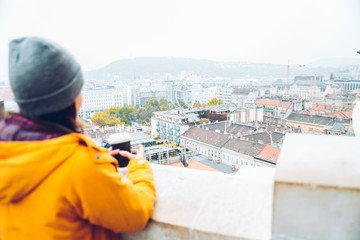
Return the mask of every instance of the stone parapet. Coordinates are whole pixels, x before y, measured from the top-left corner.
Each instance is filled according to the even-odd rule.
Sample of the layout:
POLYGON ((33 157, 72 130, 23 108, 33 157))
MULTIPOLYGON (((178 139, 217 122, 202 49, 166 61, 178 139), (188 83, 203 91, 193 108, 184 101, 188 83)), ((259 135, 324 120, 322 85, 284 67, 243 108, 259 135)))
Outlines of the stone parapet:
POLYGON ((267 168, 245 167, 239 170, 236 176, 199 170, 187 169, 157 165, 153 165, 154 174, 157 188, 157 199, 153 216, 146 228, 142 231, 137 233, 122 234, 121 238, 125 240, 142 239, 235 239, 270 239, 273 182, 275 169, 267 168))
POLYGON ((281 240, 300 239, 360 239, 360 138, 341 136, 325 136, 288 134, 285 139, 276 169, 263 167, 241 167, 236 175, 230 175, 199 170, 178 168, 159 165, 153 165, 157 194, 157 199, 153 216, 144 230, 136 233, 121 234, 121 239, 125 240, 144 239, 169 239, 173 240, 180 239, 190 240, 195 239, 208 239, 212 240, 223 239, 281 240))

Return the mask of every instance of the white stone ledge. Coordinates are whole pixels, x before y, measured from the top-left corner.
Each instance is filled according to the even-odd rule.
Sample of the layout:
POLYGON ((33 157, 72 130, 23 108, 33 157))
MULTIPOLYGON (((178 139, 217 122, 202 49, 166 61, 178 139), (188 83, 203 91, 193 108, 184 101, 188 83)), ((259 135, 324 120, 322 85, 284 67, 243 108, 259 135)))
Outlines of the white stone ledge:
POLYGON ((227 174, 157 165, 153 165, 155 179, 157 191, 157 199, 153 216, 146 228, 142 232, 121 235, 122 239, 126 240, 135 239, 230 239, 270 239, 274 170, 270 168, 245 167, 240 169, 236 176, 227 174))
POLYGON ((360 138, 345 136, 287 134, 285 138, 284 145, 278 161, 275 179, 272 239, 276 240, 299 239, 325 239, 329 240, 346 239, 360 240, 360 138))
POLYGON ((121 238, 125 240, 146 239, 154 240, 163 239, 178 240, 206 239, 215 240, 220 239, 253 240, 328 239, 360 239, 360 138, 352 137, 304 135, 296 134, 290 134, 285 137, 284 144, 279 158, 277 168, 243 167, 234 175, 190 169, 185 169, 159 165, 153 165, 157 195, 157 199, 154 213, 147 227, 142 231, 136 233, 122 234, 121 238))

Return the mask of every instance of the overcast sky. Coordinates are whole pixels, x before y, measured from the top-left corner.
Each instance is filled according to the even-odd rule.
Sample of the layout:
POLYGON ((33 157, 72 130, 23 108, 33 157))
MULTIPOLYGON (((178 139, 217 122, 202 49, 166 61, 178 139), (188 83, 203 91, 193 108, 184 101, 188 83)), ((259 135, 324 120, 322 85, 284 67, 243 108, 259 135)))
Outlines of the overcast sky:
POLYGON ((115 0, 88 1, 78 0, 0 0, 0 75, 7 75, 7 65, 8 43, 11 39, 23 36, 36 35, 52 39, 69 49, 82 65, 84 70, 88 70, 101 67, 117 59, 150 56, 168 56, 229 61, 249 61, 286 64, 289 58, 293 64, 307 64, 315 60, 327 58, 353 58, 360 57, 356 52, 360 47, 360 0, 183 0, 129 0, 125 1, 115 0))

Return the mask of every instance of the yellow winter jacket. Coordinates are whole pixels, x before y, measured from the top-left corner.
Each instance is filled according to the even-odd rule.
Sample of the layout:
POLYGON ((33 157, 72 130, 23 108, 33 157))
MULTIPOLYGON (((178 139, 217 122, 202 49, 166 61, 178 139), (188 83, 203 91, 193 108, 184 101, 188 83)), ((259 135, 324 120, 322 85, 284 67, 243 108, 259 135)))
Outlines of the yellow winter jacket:
POLYGON ((0 142, 0 240, 17 239, 38 239, 42 240, 51 239, 117 239, 116 232, 131 232, 143 229, 152 214, 155 200, 155 187, 151 167, 147 160, 139 159, 134 159, 129 162, 126 180, 117 170, 117 161, 109 155, 106 149, 97 146, 93 140, 81 134, 71 134, 49 140, 26 142, 0 142))

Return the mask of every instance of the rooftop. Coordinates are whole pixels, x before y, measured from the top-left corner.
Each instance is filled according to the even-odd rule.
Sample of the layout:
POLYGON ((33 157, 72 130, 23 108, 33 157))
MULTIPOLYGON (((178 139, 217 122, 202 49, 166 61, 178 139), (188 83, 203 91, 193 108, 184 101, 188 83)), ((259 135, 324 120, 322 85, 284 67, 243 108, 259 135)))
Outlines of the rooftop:
POLYGON ((255 143, 257 142, 251 142, 239 139, 240 138, 232 138, 234 139, 230 139, 223 147, 223 148, 227 149, 253 157, 255 157, 265 146, 266 145, 255 143))
POLYGON ((256 127, 244 124, 236 123, 231 123, 227 121, 220 121, 222 122, 218 122, 200 125, 201 128, 208 128, 208 129, 213 131, 218 130, 222 133, 226 132, 234 135, 241 135, 248 134, 248 133, 256 131, 256 127))
POLYGON ((333 117, 326 117, 317 115, 313 115, 297 113, 292 113, 288 116, 287 121, 289 121, 303 123, 317 125, 326 127, 327 126, 332 126, 337 122, 349 123, 349 121, 348 120, 332 118, 333 117))
POLYGON ((250 134, 244 136, 244 139, 249 141, 262 143, 265 144, 277 144, 282 143, 285 136, 285 134, 280 132, 275 132, 269 133, 264 131, 262 132, 258 132, 250 134), (270 136, 271 133, 271 138, 270 136))
POLYGON ((217 147, 222 147, 229 139, 230 135, 219 133, 202 128, 198 127, 190 127, 187 131, 183 133, 182 137, 184 137, 199 141, 205 143, 216 146, 217 147))
POLYGON ((281 111, 284 112, 286 112, 288 110, 292 103, 290 102, 284 102, 280 100, 270 99, 260 99, 256 101, 256 105, 261 106, 266 106, 281 107, 281 111))
POLYGON ((256 157, 261 159, 267 161, 275 163, 277 163, 281 149, 279 148, 268 145, 264 145, 266 146, 256 155, 256 157))

